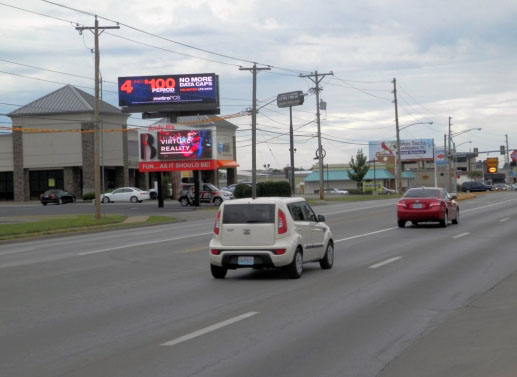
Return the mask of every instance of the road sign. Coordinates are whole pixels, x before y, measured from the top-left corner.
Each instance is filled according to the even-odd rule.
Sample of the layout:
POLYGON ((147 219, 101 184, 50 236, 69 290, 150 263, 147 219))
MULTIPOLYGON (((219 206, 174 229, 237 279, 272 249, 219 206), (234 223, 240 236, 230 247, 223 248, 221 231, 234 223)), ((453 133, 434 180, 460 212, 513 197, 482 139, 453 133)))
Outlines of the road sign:
POLYGON ((511 157, 512 161, 517 162, 517 150, 515 150, 511 153, 511 157))
POLYGON ((277 99, 277 106, 280 108, 284 108, 286 107, 302 105, 304 102, 304 96, 302 91, 297 91, 293 92, 278 94, 277 99))

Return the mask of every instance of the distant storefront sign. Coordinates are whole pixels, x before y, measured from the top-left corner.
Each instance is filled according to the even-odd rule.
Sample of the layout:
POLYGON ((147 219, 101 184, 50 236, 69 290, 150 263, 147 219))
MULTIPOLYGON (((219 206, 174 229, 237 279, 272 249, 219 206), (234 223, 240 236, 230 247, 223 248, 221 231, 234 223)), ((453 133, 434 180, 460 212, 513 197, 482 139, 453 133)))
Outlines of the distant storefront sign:
POLYGON ((446 153, 445 149, 441 148, 443 149, 435 149, 435 158, 436 164, 437 166, 441 165, 445 165, 447 164, 446 153))

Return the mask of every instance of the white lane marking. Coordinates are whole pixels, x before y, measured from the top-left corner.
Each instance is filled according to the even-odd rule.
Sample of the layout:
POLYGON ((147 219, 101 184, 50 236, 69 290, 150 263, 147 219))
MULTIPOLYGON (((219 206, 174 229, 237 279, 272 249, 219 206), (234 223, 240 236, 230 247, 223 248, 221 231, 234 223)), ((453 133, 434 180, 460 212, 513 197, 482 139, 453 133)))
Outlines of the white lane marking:
POLYGON ((191 238, 206 235, 213 234, 213 232, 205 232, 207 233, 203 233, 191 235, 172 238, 146 242, 131 244, 98 250, 90 251, 76 254, 79 255, 86 255, 98 253, 115 250, 131 247, 146 245, 151 244, 161 243, 165 242, 178 240, 187 238, 191 238))
POLYGON ((0 253, 0 257, 2 255, 14 254, 15 253, 31 251, 37 249, 35 248, 24 248, 26 249, 15 250, 3 253, 0 253))
POLYGON ((456 239, 466 236, 470 234, 470 232, 464 232, 466 233, 462 233, 455 236, 452 238, 456 239))
POLYGON ((510 218, 504 218, 499 220, 500 222, 504 222, 508 220, 510 220, 510 218))
POLYGON ((468 209, 464 210, 462 210, 462 214, 463 213, 476 210, 485 208, 490 207, 497 205, 502 204, 513 201, 517 200, 517 199, 512 199, 508 200, 500 202, 487 205, 475 208, 468 209))
POLYGON ((403 257, 399 256, 398 257, 394 257, 386 260, 382 262, 375 264, 369 267, 371 269, 375 269, 383 266, 394 262, 399 260, 403 257))
POLYGON ((183 336, 164 343, 160 345, 164 346, 172 346, 187 341, 214 331, 229 325, 243 320, 259 314, 258 312, 249 312, 236 317, 234 317, 229 319, 215 324, 193 332, 189 334, 183 336))
POLYGON ((333 241, 336 243, 344 241, 353 239, 367 236, 379 233, 384 232, 395 229, 397 229, 397 227, 391 227, 393 228, 389 228, 376 231, 358 235, 345 238, 333 241))

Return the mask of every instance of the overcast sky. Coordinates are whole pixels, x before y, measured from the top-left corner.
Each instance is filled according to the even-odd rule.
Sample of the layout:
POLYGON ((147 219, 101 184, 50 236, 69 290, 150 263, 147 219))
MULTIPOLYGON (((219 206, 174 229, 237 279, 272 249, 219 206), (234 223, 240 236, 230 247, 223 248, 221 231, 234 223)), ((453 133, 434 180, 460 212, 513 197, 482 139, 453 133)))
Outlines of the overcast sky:
MULTIPOLYGON (((93 95, 93 35, 87 31, 81 35, 75 30, 76 24, 94 26, 93 14, 100 16, 100 26, 114 26, 116 21, 122 24, 119 30, 107 30, 100 38, 101 64, 105 101, 118 106, 116 79, 121 76, 214 72, 220 76, 221 115, 227 115, 240 112, 251 106, 252 74, 237 67, 250 67, 254 62, 275 67, 258 75, 258 106, 273 100, 278 93, 301 90, 307 93, 314 85, 308 78, 299 78, 299 73, 335 73, 322 79, 321 99, 327 103, 327 110, 322 112, 321 127, 326 154, 325 163, 348 163, 359 148, 368 153, 368 141, 393 139, 395 135, 395 117, 392 79, 397 81, 400 126, 432 121, 433 125, 414 125, 401 131, 401 139, 430 138, 442 146, 450 115, 455 133, 474 128, 483 128, 453 138, 462 152, 477 147, 481 151, 498 150, 508 136, 510 148, 517 148, 516 114, 517 104, 517 2, 500 0, 397 1, 383 0, 348 1, 266 0, 259 1, 193 0, 184 2, 151 0, 59 1, 86 14, 38 0, 0 0, 0 113, 6 114, 67 84, 73 85, 93 95), (190 48, 185 45, 211 51, 217 55, 190 48)), ((257 167, 281 168, 289 165, 289 112, 273 103, 261 109, 257 119, 258 126, 257 167)), ((293 108, 297 167, 310 168, 317 148, 315 96, 309 93, 303 106, 293 108)), ((251 117, 243 116, 229 120, 239 127, 237 134, 237 159, 243 169, 251 168, 251 117)), ((146 125, 139 114, 132 114, 129 125, 146 125)), ((10 118, 0 115, 0 126, 10 126, 10 118)))

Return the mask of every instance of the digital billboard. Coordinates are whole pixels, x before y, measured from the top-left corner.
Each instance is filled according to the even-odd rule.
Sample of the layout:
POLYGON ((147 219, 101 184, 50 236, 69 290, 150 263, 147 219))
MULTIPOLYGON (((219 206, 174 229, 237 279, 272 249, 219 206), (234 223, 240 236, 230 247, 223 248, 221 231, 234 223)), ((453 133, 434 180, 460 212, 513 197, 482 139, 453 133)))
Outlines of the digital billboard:
POLYGON ((218 76, 213 73, 199 73, 197 74, 186 74, 153 76, 119 77, 118 82, 119 104, 123 112, 181 111, 192 111, 209 110, 215 113, 219 113, 219 101, 218 76))
POLYGON ((158 171, 193 170, 211 170, 216 168, 215 149, 216 144, 214 128, 199 128, 193 129, 170 125, 164 127, 160 126, 156 127, 150 126, 139 131, 139 170, 147 172, 158 171))
MULTIPOLYGON (((434 139, 413 139, 411 140, 400 140, 400 152, 401 160, 404 161, 433 160, 433 149, 434 139)), ((397 144, 395 140, 383 140, 379 141, 369 141, 369 159, 371 160, 382 161, 384 157, 396 156, 396 146, 397 144)))

